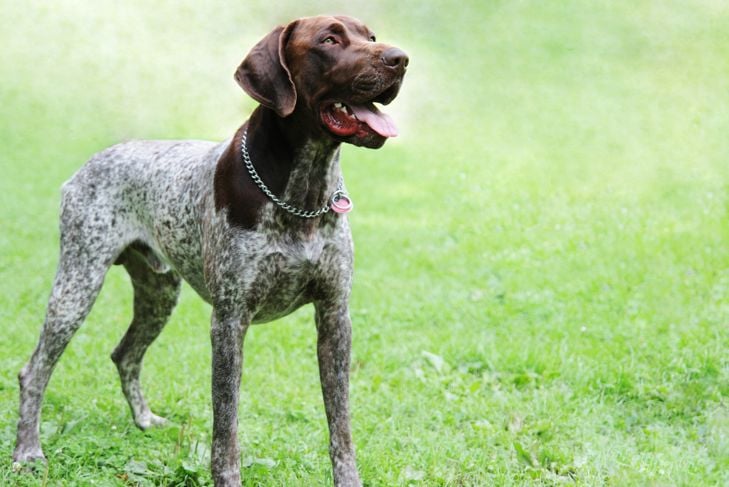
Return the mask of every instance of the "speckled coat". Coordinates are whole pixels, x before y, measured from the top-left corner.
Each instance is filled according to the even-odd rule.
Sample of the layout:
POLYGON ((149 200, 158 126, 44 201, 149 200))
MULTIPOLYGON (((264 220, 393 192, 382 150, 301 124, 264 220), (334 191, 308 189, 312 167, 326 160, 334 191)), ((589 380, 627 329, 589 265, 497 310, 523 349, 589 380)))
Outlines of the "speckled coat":
MULTIPOLYGON (((378 148, 385 139, 364 126, 348 139, 330 135, 317 121, 318 110, 332 110, 332 104, 319 101, 312 79, 322 79, 321 67, 314 72, 315 56, 321 32, 331 32, 348 42, 348 53, 357 66, 333 56, 327 73, 344 71, 344 97, 376 98, 388 102, 395 96, 404 72, 403 53, 395 70, 384 45, 364 42, 372 36, 363 24, 346 17, 318 17, 299 20, 273 31, 252 50, 236 74, 241 86, 262 104, 232 139, 219 143, 200 141, 133 141, 115 145, 95 155, 63 186, 61 212, 61 255, 40 340, 31 358, 20 373, 20 415, 14 461, 21 462, 44 458, 39 441, 40 404, 54 365, 91 308, 111 264, 124 265, 134 286, 134 316, 129 329, 112 354, 136 424, 143 429, 166 421, 151 412, 142 393, 139 379, 144 352, 163 328, 177 301, 181 280, 188 282, 203 299, 214 306, 211 322, 213 414, 212 473, 216 485, 240 485, 240 455, 237 437, 237 414, 245 332, 250 324, 267 322, 287 314, 307 303, 314 303, 318 337, 317 347, 321 382, 330 433, 330 449, 335 485, 359 486, 349 422, 348 390, 351 332, 348 305, 353 269, 353 247, 347 217, 330 211, 314 219, 302 219, 279 208, 252 185, 241 161, 241 133, 249 131, 247 148, 272 190, 291 205, 308 209, 324 206, 340 181, 339 146, 342 141, 378 148), (355 80, 372 71, 371 93, 347 93, 355 80), (373 59, 384 59, 382 68, 372 69, 373 59), (289 81, 280 79, 282 68, 289 81)), ((333 121, 346 115, 345 124, 355 119, 340 112, 325 114, 333 121)), ((336 91, 343 88, 324 76, 336 91)))

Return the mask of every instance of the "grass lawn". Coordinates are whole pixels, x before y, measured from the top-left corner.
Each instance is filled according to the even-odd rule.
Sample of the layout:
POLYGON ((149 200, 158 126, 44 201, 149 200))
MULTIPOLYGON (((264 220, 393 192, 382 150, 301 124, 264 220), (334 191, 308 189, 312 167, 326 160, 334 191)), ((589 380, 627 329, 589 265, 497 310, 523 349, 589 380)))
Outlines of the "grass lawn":
MULTIPOLYGON (((0 0, 0 107, 0 323, 0 485, 209 485, 210 397, 209 308, 186 286, 171 322, 147 355, 143 377, 151 408, 176 422, 173 427, 143 433, 134 428, 109 355, 131 318, 131 288, 123 269, 113 267, 94 309, 59 363, 45 397, 41 435, 49 467, 35 476, 13 473, 11 462, 17 416, 17 373, 35 346, 57 260, 59 186, 95 151, 126 138, 228 138, 255 106, 234 83, 232 73, 250 46, 274 25, 304 14, 345 11, 366 21, 383 41, 391 41, 410 53, 411 64, 401 96, 389 109, 403 134, 378 151, 344 147, 343 166, 356 209, 351 216, 357 259, 353 300, 354 339, 351 396, 358 465, 365 485, 547 485, 680 486, 729 485, 729 7, 721 1, 409 1, 295 2, 142 2, 19 2, 0 0)), ((317 373, 312 309, 307 307, 276 323, 252 328, 247 335, 240 422, 244 485, 331 485, 326 426, 317 373)))

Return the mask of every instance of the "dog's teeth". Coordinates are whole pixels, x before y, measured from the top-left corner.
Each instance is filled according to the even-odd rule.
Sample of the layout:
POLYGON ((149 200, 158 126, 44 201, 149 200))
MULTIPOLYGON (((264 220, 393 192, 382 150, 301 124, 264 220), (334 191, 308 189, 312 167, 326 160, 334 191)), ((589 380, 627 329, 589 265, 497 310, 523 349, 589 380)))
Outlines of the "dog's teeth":
POLYGON ((337 102, 332 104, 332 106, 334 110, 343 114, 349 118, 354 119, 356 118, 351 112, 348 106, 343 103, 339 102, 337 102))
POLYGON ((335 110, 343 113, 349 115, 348 109, 347 106, 340 102, 338 102, 333 104, 333 106, 335 110))

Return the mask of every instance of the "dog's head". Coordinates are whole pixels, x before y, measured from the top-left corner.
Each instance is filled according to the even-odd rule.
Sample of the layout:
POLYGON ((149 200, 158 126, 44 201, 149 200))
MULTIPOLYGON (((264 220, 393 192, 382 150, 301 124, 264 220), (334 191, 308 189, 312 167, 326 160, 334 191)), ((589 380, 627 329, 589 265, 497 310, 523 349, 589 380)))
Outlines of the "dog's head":
POLYGON ((285 26, 278 27, 256 44, 236 71, 235 78, 245 91, 258 102, 275 111, 282 119, 294 115, 310 120, 318 135, 353 144, 373 148, 381 147, 388 137, 397 136, 397 130, 392 119, 377 108, 375 103, 385 105, 391 102, 398 94, 408 63, 408 57, 402 50, 376 41, 374 33, 358 20, 343 16, 320 16, 298 19, 285 26))

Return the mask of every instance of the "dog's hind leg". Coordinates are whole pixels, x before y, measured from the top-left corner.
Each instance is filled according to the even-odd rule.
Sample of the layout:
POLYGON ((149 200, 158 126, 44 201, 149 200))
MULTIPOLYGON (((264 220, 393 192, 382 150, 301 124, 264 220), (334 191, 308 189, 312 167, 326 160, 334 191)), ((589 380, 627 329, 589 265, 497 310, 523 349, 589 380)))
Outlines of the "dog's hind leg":
POLYGON ((47 309, 46 316, 38 343, 29 361, 19 373, 20 403, 16 445, 13 458, 17 463, 44 459, 39 438, 39 426, 41 405, 44 393, 55 365, 72 337, 88 314, 100 290, 107 270, 114 260, 115 250, 107 239, 88 240, 90 228, 83 229, 78 225, 61 234, 61 255, 47 309))
POLYGON ((136 425, 142 429, 166 423, 165 419, 152 413, 145 400, 140 385, 140 375, 143 357, 148 347, 158 336, 165 325, 177 301, 180 289, 180 278, 174 270, 166 270, 156 259, 148 248, 133 246, 126 249, 120 259, 130 276, 134 291, 134 313, 132 321, 126 333, 112 354, 112 359, 116 365, 120 376, 122 389, 131 409, 136 425))

